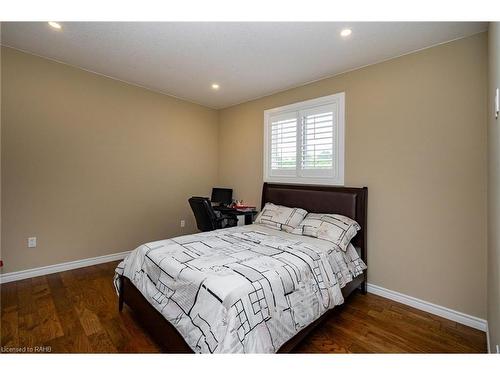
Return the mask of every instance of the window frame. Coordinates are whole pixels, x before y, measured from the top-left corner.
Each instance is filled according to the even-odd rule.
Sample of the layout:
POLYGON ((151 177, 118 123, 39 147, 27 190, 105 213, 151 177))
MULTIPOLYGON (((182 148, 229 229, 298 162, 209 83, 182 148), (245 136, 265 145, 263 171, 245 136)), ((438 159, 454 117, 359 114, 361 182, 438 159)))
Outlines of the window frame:
POLYGON ((343 186, 344 182, 345 140, 345 92, 342 92, 334 94, 270 109, 264 111, 264 137, 263 178, 264 182, 287 183, 317 184, 343 186), (333 144, 336 152, 335 165, 331 166, 334 172, 333 176, 303 176, 301 172, 301 165, 302 161, 299 155, 301 149, 302 135, 300 130, 301 124, 301 118, 298 113, 310 110, 316 107, 324 106, 327 105, 336 105, 336 115, 337 128, 333 129, 337 136, 333 144), (297 112, 297 127, 296 144, 297 152, 296 167, 294 176, 273 175, 271 167, 271 119, 277 116, 284 115, 291 112, 297 112))

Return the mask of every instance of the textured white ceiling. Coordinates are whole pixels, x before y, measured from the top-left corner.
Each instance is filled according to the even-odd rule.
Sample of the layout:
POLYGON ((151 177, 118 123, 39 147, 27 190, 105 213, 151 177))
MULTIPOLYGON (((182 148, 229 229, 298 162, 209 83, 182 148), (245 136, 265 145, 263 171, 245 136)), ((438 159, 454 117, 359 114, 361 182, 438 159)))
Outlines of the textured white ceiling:
POLYGON ((61 22, 62 29, 57 31, 44 22, 2 22, 2 44, 47 57, 105 75, 215 108, 222 108, 336 74, 440 43, 467 36, 487 29, 487 23, 457 22, 419 23, 388 22, 374 23, 308 23, 234 23, 102 22, 61 22), (344 40, 338 33, 347 26, 353 29, 352 35, 344 40), (210 87, 213 82, 220 84, 220 91, 213 91, 210 87))

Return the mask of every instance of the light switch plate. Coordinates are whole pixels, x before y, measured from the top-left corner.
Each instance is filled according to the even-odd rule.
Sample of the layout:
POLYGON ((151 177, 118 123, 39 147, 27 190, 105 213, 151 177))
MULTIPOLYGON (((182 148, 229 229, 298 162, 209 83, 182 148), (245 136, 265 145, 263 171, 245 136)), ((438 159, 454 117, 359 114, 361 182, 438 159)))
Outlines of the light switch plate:
POLYGON ((500 109, 500 89, 498 88, 496 88, 495 95, 495 117, 497 120, 499 115, 500 109))
POLYGON ((33 248, 37 246, 37 238, 35 237, 29 237, 28 240, 28 248, 33 248))
POLYGON ((180 225, 181 227, 185 227, 185 220, 180 220, 180 225))

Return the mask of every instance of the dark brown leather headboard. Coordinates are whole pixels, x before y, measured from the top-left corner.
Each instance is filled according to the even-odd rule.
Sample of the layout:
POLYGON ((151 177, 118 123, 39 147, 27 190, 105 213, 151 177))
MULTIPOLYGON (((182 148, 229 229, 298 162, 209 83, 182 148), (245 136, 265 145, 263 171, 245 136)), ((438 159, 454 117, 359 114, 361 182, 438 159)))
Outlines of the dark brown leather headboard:
POLYGON ((340 214, 351 218, 357 221, 362 228, 352 240, 354 246, 360 247, 360 255, 364 262, 367 263, 366 234, 367 236, 367 203, 368 187, 359 188, 328 186, 297 185, 264 183, 262 194, 262 208, 267 202, 285 206, 301 208, 313 213, 327 213, 340 214))

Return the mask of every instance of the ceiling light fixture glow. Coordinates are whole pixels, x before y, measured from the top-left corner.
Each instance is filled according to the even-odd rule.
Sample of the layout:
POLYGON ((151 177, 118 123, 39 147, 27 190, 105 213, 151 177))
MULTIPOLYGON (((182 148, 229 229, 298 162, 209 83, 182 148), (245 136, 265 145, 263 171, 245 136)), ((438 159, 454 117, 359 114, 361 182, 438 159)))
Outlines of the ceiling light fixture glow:
POLYGON ((218 85, 220 84, 214 83, 211 85, 212 89, 217 90, 218 90, 220 86, 218 85))
POLYGON ((340 35, 343 37, 347 37, 351 35, 352 34, 352 30, 348 28, 341 30, 340 35))
POLYGON ((48 22, 48 24, 53 28, 57 29, 61 29, 61 25, 59 23, 52 21, 48 22))

